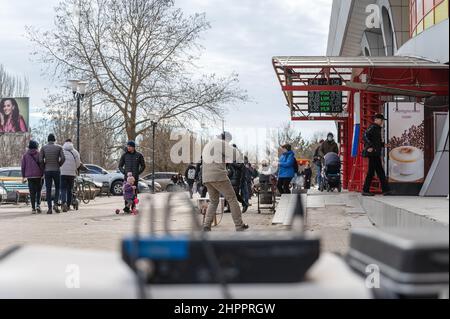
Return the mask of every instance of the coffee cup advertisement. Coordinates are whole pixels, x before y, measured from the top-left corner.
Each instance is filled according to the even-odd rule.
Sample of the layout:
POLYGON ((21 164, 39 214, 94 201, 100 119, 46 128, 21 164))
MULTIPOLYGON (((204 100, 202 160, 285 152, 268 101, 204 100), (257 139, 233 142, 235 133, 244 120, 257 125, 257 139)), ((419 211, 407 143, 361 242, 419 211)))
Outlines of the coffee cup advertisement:
POLYGON ((390 182, 397 183, 423 183, 424 179, 424 112, 424 106, 418 103, 389 103, 388 107, 389 119, 389 124, 388 128, 389 136, 388 141, 391 147, 388 154, 388 158, 389 168, 388 173, 390 182))

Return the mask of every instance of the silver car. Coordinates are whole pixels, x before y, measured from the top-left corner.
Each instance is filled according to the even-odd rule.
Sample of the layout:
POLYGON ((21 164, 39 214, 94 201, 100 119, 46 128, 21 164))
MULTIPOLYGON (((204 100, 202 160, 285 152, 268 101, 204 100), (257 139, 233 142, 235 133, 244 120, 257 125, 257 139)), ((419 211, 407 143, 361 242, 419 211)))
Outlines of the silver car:
MULTIPOLYGON (((178 173, 170 172, 156 172, 155 175, 155 185, 159 184, 162 191, 173 192, 177 190, 177 185, 173 184, 172 178, 177 175, 178 175, 178 173)), ((142 178, 151 188, 152 182, 152 174, 148 174, 142 178)), ((184 181, 184 177, 183 176, 183 181, 185 185, 185 189, 187 187, 187 183, 184 181)))
MULTIPOLYGON (((95 184, 102 186, 104 182, 108 182, 110 186, 110 193, 116 196, 120 196, 124 193, 122 189, 124 180, 124 175, 119 172, 112 172, 108 171, 101 167, 97 165, 91 164, 84 164, 87 170, 88 171, 81 171, 81 176, 86 176, 92 179, 95 184)), ((151 192, 151 187, 146 183, 141 180, 138 183, 138 187, 139 193, 147 193, 151 192)), ((157 190, 160 189, 160 185, 155 184, 155 191, 159 191, 157 190)))

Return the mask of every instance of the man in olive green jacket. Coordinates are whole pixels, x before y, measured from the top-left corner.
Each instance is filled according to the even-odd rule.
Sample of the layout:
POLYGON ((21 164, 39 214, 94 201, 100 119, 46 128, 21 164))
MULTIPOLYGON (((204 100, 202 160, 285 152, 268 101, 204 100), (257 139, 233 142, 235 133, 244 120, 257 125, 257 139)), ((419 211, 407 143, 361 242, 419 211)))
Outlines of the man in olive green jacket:
POLYGON ((225 132, 209 143, 205 148, 203 152, 202 179, 208 190, 210 202, 203 227, 205 231, 211 231, 211 226, 219 204, 221 193, 225 198, 229 204, 233 220, 237 231, 244 231, 250 227, 242 221, 242 214, 237 197, 230 181, 226 167, 226 164, 242 161, 242 157, 238 150, 230 145, 232 138, 231 133, 225 132))

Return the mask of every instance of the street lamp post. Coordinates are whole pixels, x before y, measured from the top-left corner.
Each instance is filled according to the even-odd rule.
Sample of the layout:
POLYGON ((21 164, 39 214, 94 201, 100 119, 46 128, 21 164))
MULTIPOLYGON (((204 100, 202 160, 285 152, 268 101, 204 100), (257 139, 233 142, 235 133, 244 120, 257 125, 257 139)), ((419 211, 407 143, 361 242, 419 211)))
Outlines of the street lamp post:
POLYGON ((87 82, 76 80, 70 80, 69 83, 72 90, 73 96, 74 98, 77 102, 77 149, 80 154, 81 154, 80 145, 80 127, 81 107, 81 103, 83 100, 86 93, 87 82))
POLYGON ((152 129, 152 192, 155 193, 155 142, 156 128, 158 123, 155 121, 151 121, 152 129))

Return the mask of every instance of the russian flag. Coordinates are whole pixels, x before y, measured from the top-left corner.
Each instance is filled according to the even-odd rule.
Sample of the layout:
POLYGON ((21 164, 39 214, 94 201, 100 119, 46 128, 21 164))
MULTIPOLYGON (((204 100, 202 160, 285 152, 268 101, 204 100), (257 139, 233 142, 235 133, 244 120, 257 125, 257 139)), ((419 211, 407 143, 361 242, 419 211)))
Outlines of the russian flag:
POLYGON ((361 118, 361 93, 358 92, 354 94, 354 125, 353 136, 352 153, 352 157, 354 158, 358 156, 359 146, 359 140, 361 128, 360 124, 361 118))

